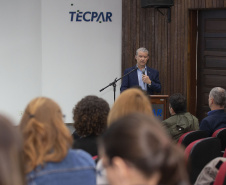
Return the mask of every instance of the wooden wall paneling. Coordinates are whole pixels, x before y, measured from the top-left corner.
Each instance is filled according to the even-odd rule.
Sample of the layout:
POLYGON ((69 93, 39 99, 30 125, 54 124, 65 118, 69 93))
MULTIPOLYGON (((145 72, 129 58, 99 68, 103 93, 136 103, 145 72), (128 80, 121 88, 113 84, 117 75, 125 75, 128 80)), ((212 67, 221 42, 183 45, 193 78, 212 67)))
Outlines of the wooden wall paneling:
POLYGON ((125 0, 122 0, 123 11, 122 12, 122 32, 123 30, 122 39, 123 39, 122 46, 122 75, 124 71, 129 65, 128 57, 131 55, 130 45, 130 21, 130 13, 131 15, 130 3, 125 0))
POLYGON ((151 42, 149 50, 150 52, 150 57, 149 61, 152 63, 156 60, 156 56, 155 52, 154 48, 155 50, 155 41, 156 43, 155 37, 156 39, 155 30, 155 17, 156 19, 155 13, 155 9, 150 9, 151 15, 152 15, 151 24, 151 32, 149 33, 151 36, 151 40, 148 41, 151 42))
MULTIPOLYGON (((163 40, 162 35, 162 31, 164 28, 163 23, 163 19, 164 21, 166 17, 160 13, 158 11, 158 21, 157 26, 158 24, 157 28, 158 26, 158 41, 157 48, 158 58, 156 63, 155 64, 155 69, 159 69, 157 70, 161 69, 162 55, 162 47, 164 43, 163 40)), ((161 9, 161 12, 164 13, 164 11, 165 10, 161 9)))
POLYGON ((151 50, 152 37, 152 33, 151 35, 152 31, 152 15, 150 10, 152 9, 148 9, 148 11, 146 11, 146 17, 147 15, 146 20, 145 26, 146 26, 145 30, 146 34, 145 32, 146 43, 145 46, 149 51, 149 60, 150 62, 152 57, 151 55, 150 48, 151 50))
POLYGON ((200 0, 196 0, 195 3, 195 8, 201 8, 199 7, 200 5, 200 0))
POLYGON ((178 43, 179 45, 178 38, 178 17, 179 19, 178 14, 178 6, 176 6, 175 9, 174 18, 175 22, 174 39, 174 46, 172 47, 175 47, 173 62, 174 68, 172 72, 174 73, 174 88, 172 93, 177 92, 178 92, 179 88, 178 89, 179 84, 178 81, 179 83, 178 78, 179 78, 178 69, 178 46, 179 48, 178 43))
MULTIPOLYGON (((163 85, 163 88, 161 94, 168 94, 170 95, 177 92, 181 92, 185 95, 190 93, 186 86, 192 83, 188 81, 190 71, 186 71, 189 65, 190 60, 194 61, 197 59, 189 55, 190 49, 188 45, 191 41, 188 36, 189 23, 188 12, 190 10, 194 10, 208 8, 221 8, 226 7, 226 0, 174 0, 174 5, 171 9, 171 23, 167 23, 167 17, 162 15, 156 10, 152 8, 147 8, 145 9, 140 7, 140 0, 122 0, 123 11, 122 16, 122 74, 125 69, 126 68, 130 67, 136 63, 134 57, 136 49, 141 46, 146 47, 150 52, 150 66, 160 71, 160 79, 163 85)), ((162 13, 167 14, 167 10, 161 9, 162 13)))
POLYGON ((199 8, 205 8, 205 0, 201 0, 201 7, 199 8))
POLYGON ((122 58, 121 56, 122 60, 122 65, 121 72, 122 74, 125 68, 125 60, 126 62, 125 58, 126 52, 127 41, 126 37, 129 35, 126 33, 126 29, 124 29, 128 26, 126 24, 127 22, 125 21, 125 17, 128 13, 128 11, 126 11, 126 7, 129 7, 127 6, 126 5, 126 1, 124 0, 122 0, 122 33, 123 31, 122 38, 122 58))
POLYGON ((140 1, 138 1, 136 5, 138 8, 136 10, 136 17, 134 17, 136 21, 134 27, 136 27, 136 29, 134 29, 136 36, 134 39, 135 43, 136 43, 134 47, 135 48, 133 49, 138 48, 143 46, 143 41, 142 39, 144 30, 143 32, 143 29, 145 20, 142 20, 142 18, 145 19, 145 14, 144 16, 146 9, 141 9, 139 5, 140 1))
POLYGON ((182 42, 181 44, 182 39, 182 35, 181 37, 182 31, 182 22, 181 18, 183 17, 181 15, 182 11, 181 13, 182 5, 181 7, 182 0, 178 0, 177 13, 177 31, 178 29, 177 36, 177 57, 175 61, 175 62, 177 65, 177 71, 175 71, 178 75, 177 79, 181 79, 177 81, 178 87, 177 86, 177 91, 175 92, 181 93, 182 91, 183 75, 182 63, 181 58, 181 48, 182 42))
POLYGON ((221 0, 216 0, 216 7, 217 9, 220 5, 220 1, 223 1, 221 0))
POLYGON ((136 21, 137 21, 136 25, 140 24, 141 25, 137 26, 137 37, 139 38, 139 42, 137 42, 136 47, 137 48, 142 47, 146 47, 145 36, 146 30, 145 32, 146 26, 146 24, 150 24, 147 22, 147 18, 146 13, 148 10, 149 9, 140 8, 140 4, 137 4, 138 8, 137 9, 137 17, 136 21))
MULTIPOLYGON (((171 11, 171 24, 170 35, 170 39, 171 41, 169 45, 170 45, 170 49, 171 53, 170 58, 171 64, 169 69, 171 74, 171 80, 170 84, 175 84, 174 83, 174 76, 175 78, 174 69, 174 59, 175 51, 176 49, 174 45, 175 45, 175 31, 176 33, 175 29, 176 29, 175 23, 176 19, 175 21, 176 7, 175 5, 172 9, 174 11, 171 11)), ((175 86, 171 85, 169 91, 169 95, 172 95, 170 94, 174 91, 174 87, 175 86)))
POLYGON ((193 3, 190 1, 186 1, 188 6, 188 10, 189 9, 193 6, 191 4, 193 3))
POLYGON ((218 7, 224 7, 224 0, 218 0, 218 7))
MULTIPOLYGON (((170 24, 165 18, 163 21, 163 25, 165 29, 163 30, 162 31, 162 37, 164 41, 162 54, 161 69, 164 73, 162 74, 161 79, 167 79, 168 68, 167 67, 167 57, 168 49, 167 51, 168 45, 168 36, 167 38, 168 30, 168 25, 170 24)), ((167 80, 166 82, 164 82, 163 91, 162 89, 163 94, 166 94, 166 89, 168 89, 169 84, 167 84, 167 80)), ((165 14, 167 14, 167 10, 165 10, 165 14)), ((161 80, 162 81, 163 83, 163 80, 161 80)))
POLYGON ((190 3, 191 7, 189 8, 194 9, 195 7, 195 1, 198 1, 196 0, 190 0, 190 3))
POLYGON ((152 68, 156 69, 156 64, 158 61, 158 46, 159 42, 158 44, 159 40, 158 41, 159 35, 158 37, 159 33, 159 22, 158 24, 159 18, 159 12, 155 10, 154 9, 155 13, 155 19, 154 26, 155 24, 154 28, 155 32, 154 30, 155 34, 155 44, 153 50, 152 48, 152 53, 155 53, 155 60, 152 61, 151 66, 152 68))
MULTIPOLYGON (((159 13, 158 29, 159 34, 158 35, 158 43, 157 47, 158 53, 158 60, 156 64, 155 69, 160 70, 162 70, 161 65, 163 56, 162 58, 162 56, 164 41, 163 37, 162 36, 163 29, 161 29, 165 27, 163 25, 163 21, 164 21, 166 17, 163 15, 159 13)), ((165 10, 161 9, 161 12, 164 13, 164 11, 165 10)), ((161 73, 160 78, 162 75, 161 73)), ((163 89, 164 91, 164 88, 163 89)))
POLYGON ((219 0, 216 0, 216 8, 220 7, 219 6, 219 0))
POLYGON ((187 40, 186 30, 187 21, 185 17, 187 10, 187 9, 185 10, 186 5, 185 7, 186 2, 181 1, 184 3, 181 3, 181 57, 180 62, 181 60, 181 66, 183 71, 182 80, 182 86, 181 93, 183 93, 186 97, 185 91, 186 93, 187 85, 187 56, 184 54, 187 53, 187 44, 186 40, 187 40))
POLYGON ((132 51, 131 53, 130 60, 133 62, 127 67, 130 67, 136 64, 134 57, 135 56, 135 52, 137 48, 137 44, 138 46, 140 41, 139 38, 140 33, 138 29, 137 31, 137 27, 139 28, 141 26, 142 22, 139 22, 140 12, 140 7, 137 8, 137 1, 131 1, 132 5, 132 10, 133 10, 131 14, 130 15, 132 22, 131 26, 130 24, 131 34, 130 38, 131 42, 132 51))
MULTIPOLYGON (((167 87, 164 91, 165 96, 170 94, 171 86, 171 78, 172 80, 171 70, 170 70, 172 65, 171 60, 172 62, 171 57, 173 48, 171 48, 171 25, 173 24, 169 23, 167 25, 167 55, 166 62, 167 66, 166 71, 167 71, 167 75, 166 79, 167 87)), ((174 12, 174 8, 172 6, 171 10, 171 14, 173 10, 174 12)), ((161 79, 161 81, 165 80, 165 78, 163 79, 161 79)), ((172 21, 172 15, 171 17, 171 23, 172 21)))
POLYGON ((223 2, 226 2, 225 0, 219 0, 219 8, 223 8, 226 7, 226 4, 223 2))
MULTIPOLYGON (((213 0, 206 0, 206 8, 209 8, 213 7, 213 0)), ((214 1, 215 1, 216 0, 214 0, 214 1)))
POLYGON ((212 3, 212 8, 216 8, 217 6, 217 1, 219 0, 214 0, 212 3))
MULTIPOLYGON (((168 24, 169 24, 167 20, 167 14, 168 10, 166 9, 164 9, 166 17, 165 15, 162 20, 162 24, 164 28, 162 31, 163 44, 162 47, 162 52, 161 56, 162 56, 161 64, 161 68, 157 68, 160 69, 164 72, 161 77, 161 79, 167 79, 167 69, 166 71, 167 67, 167 46, 168 48, 167 43, 168 43, 167 40, 167 36, 168 24)), ((167 86, 164 85, 162 92, 166 92, 167 86)))

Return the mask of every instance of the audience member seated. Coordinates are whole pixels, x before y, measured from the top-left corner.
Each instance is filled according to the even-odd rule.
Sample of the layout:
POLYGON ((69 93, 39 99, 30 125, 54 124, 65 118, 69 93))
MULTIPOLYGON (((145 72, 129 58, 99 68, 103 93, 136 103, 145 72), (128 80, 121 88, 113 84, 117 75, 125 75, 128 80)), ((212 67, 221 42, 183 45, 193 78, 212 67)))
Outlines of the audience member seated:
MULTIPOLYGON (((116 121, 116 120, 129 114, 139 112, 147 115, 154 116, 150 102, 146 94, 140 89, 136 87, 135 88, 131 88, 126 90, 122 92, 115 102, 109 113, 107 122, 108 126, 110 126, 112 122, 116 121)), ((97 164, 97 185, 109 184, 107 179, 106 176, 106 171, 103 166, 102 164, 102 160, 99 160, 97 164)))
POLYGON ((49 98, 39 97, 30 102, 26 108, 20 124, 20 128, 23 136, 24 144, 24 149, 23 154, 24 160, 25 172, 27 175, 27 181, 28 185, 34 184, 39 185, 59 184, 72 185, 95 185, 95 164, 90 155, 82 150, 74 150, 70 149, 73 141, 70 132, 63 122, 63 115, 59 105, 49 98))
POLYGON ((209 96, 208 103, 211 110, 212 111, 208 112, 208 116, 203 119, 200 124, 200 130, 204 130, 208 132, 210 137, 217 129, 218 129, 226 127, 226 114, 224 110, 225 105, 226 101, 226 90, 220 87, 215 87, 210 91, 209 96))
POLYGON ((75 131, 72 135, 77 135, 80 137, 74 140, 73 148, 83 149, 84 150, 89 153, 93 156, 96 156, 98 152, 97 151, 97 144, 96 140, 99 135, 101 135, 106 128, 107 122, 107 117, 110 109, 108 103, 103 99, 96 96, 87 96, 77 103, 73 110, 73 115, 75 131))
POLYGON ((103 160, 103 165, 107 172, 108 179, 111 185, 127 185, 131 184, 148 185, 156 185, 160 184, 175 185, 188 185, 189 183, 185 160, 183 152, 179 146, 176 146, 166 134, 165 130, 161 126, 161 125, 155 118, 141 114, 135 113, 120 119, 110 125, 110 126, 100 139, 99 144, 99 152, 103 160))
POLYGON ((175 142, 177 142, 181 136, 185 133, 190 131, 194 131, 199 129, 199 123, 197 118, 186 111, 186 99, 182 94, 178 93, 171 95, 169 99, 169 111, 171 115, 171 117, 167 119, 162 122, 169 134, 175 142))
POLYGON ((25 177, 23 168, 22 153, 23 148, 22 143, 22 138, 15 126, 6 118, 4 116, 0 115, 0 165, 0 184, 3 185, 25 185, 25 177))
POLYGON ((122 92, 120 95, 116 100, 113 106, 110 111, 108 118, 108 126, 113 122, 122 117, 131 113, 139 112, 145 114, 152 116, 154 116, 153 113, 152 109, 151 104, 146 94, 141 90, 137 88, 131 88, 122 92))

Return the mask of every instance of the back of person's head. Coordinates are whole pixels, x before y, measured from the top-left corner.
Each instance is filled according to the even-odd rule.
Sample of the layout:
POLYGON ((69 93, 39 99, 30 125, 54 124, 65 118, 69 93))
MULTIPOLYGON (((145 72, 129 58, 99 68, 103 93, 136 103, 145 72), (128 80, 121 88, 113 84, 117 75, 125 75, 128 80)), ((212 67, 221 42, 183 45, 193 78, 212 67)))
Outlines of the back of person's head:
POLYGON ((67 154, 68 150, 72 144, 72 138, 70 132, 63 122, 63 115, 59 106, 57 103, 50 99, 45 97, 39 97, 34 99, 28 104, 26 108, 23 116, 20 123, 20 127, 24 140, 24 151, 25 169, 26 173, 31 171, 39 165, 44 164, 44 162, 58 162, 62 160, 67 154))
POLYGON ((219 106, 224 107, 226 103, 226 93, 225 89, 224 89, 220 87, 216 87, 214 88, 210 91, 210 92, 209 96, 214 99, 214 103, 219 106))
POLYGON ((108 171, 109 167, 114 167, 114 160, 118 158, 122 159, 128 165, 137 169, 146 179, 150 178, 156 173, 160 175, 159 182, 156 184, 178 185, 180 184, 188 184, 188 177, 186 168, 184 155, 182 149, 175 145, 173 143, 169 137, 166 134, 160 123, 153 117, 137 113, 129 115, 118 120, 112 124, 110 126, 100 139, 99 142, 99 150, 103 157, 103 165, 106 166, 108 171))
POLYGON ((24 185, 25 183, 25 176, 23 168, 22 153, 23 148, 22 145, 22 138, 17 128, 5 117, 1 115, 0 116, 0 165, 0 184, 3 185, 24 185))
POLYGON ((170 108, 171 106, 172 108, 176 114, 186 112, 186 99, 183 95, 179 93, 174 93, 176 94, 171 95, 169 99, 170 108))
POLYGON ((143 91, 137 88, 131 88, 122 92, 118 98, 116 100, 113 106, 110 111, 108 118, 108 125, 120 118, 129 114, 132 113, 138 112, 146 114, 153 116, 153 113, 150 101, 147 96, 147 95, 144 94, 143 91))
POLYGON ((103 99, 96 96, 86 96, 86 97, 79 101, 73 110, 73 114, 74 126, 76 130, 76 133, 80 136, 87 136, 92 134, 97 136, 98 135, 102 134, 106 127, 107 123, 107 118, 110 108, 109 109, 109 104, 103 99))

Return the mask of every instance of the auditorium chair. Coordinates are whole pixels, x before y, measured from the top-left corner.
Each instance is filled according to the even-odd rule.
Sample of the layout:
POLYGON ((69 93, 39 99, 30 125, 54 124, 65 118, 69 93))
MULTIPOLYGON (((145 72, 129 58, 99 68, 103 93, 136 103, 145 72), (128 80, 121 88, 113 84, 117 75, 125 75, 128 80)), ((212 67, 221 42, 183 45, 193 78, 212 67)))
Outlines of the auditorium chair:
POLYGON ((221 151, 224 151, 226 147, 226 128, 222 128, 217 130, 212 134, 212 137, 216 137, 220 139, 221 143, 221 148, 222 146, 221 151))
POLYGON ((184 145, 182 146, 186 147, 191 143, 196 140, 208 137, 208 133, 206 131, 200 130, 196 130, 198 131, 192 131, 184 133, 179 139, 178 141, 178 145, 184 145))
POLYGON ((221 166, 217 174, 215 181, 213 185, 226 185, 226 162, 224 162, 221 166))
POLYGON ((190 180, 191 184, 194 184, 198 176, 205 165, 213 159, 221 156, 221 143, 219 139, 211 137, 207 137, 207 138, 200 139, 193 142, 188 145, 185 150, 185 155, 187 159, 189 172, 190 180))

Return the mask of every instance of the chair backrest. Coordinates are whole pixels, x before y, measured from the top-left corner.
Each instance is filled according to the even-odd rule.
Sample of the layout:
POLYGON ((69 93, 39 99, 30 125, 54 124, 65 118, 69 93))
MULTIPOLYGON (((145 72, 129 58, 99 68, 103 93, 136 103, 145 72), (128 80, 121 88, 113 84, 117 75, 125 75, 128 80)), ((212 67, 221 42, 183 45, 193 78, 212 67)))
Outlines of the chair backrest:
POLYGON ((224 162, 221 166, 217 174, 215 181, 213 185, 226 185, 226 162, 224 162))
POLYGON ((201 171, 207 163, 208 163, 213 159, 221 156, 221 143, 219 139, 211 137, 207 137, 207 138, 200 139, 195 141, 188 145, 186 149, 185 150, 185 154, 187 158, 189 163, 188 164, 190 168, 189 170, 190 180, 193 185, 201 171))
POLYGON ((225 150, 226 146, 226 128, 222 128, 217 130, 212 134, 212 137, 216 137, 220 139, 222 148, 221 149, 223 152, 225 150))
POLYGON ((223 155, 223 157, 225 157, 226 159, 226 147, 223 155))
POLYGON ((178 142, 179 145, 182 145, 186 147, 191 143, 194 141, 196 141, 196 140, 208 137, 208 133, 206 131, 202 130, 198 130, 196 131, 192 131, 184 133, 179 139, 178 142))

